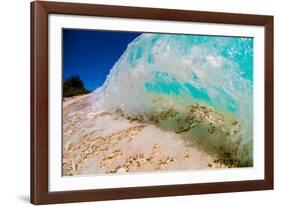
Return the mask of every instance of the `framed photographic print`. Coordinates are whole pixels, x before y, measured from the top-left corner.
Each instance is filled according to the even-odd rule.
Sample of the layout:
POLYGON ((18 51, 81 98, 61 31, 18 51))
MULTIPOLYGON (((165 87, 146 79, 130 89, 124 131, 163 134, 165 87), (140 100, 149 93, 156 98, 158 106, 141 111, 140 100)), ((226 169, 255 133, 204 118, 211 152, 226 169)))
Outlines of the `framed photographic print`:
POLYGON ((130 7, 36 1, 31 3, 31 202, 35 204, 61 203, 85 201, 198 194, 273 189, 273 20, 272 16, 130 7))

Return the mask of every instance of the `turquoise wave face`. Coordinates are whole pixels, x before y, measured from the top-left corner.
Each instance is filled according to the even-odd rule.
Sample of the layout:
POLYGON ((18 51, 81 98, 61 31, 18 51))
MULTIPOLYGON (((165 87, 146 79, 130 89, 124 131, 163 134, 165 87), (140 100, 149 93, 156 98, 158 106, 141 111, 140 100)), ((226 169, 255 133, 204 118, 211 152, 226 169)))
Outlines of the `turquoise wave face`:
MULTIPOLYGON (((169 37, 169 41, 171 44, 178 45, 178 50, 181 56, 188 56, 193 47, 197 47, 202 48, 209 53, 221 58, 228 63, 220 65, 220 69, 226 72, 231 71, 236 73, 235 78, 245 79, 250 81, 249 85, 248 92, 252 93, 251 85, 253 81, 253 38, 220 37, 187 35, 170 35, 156 34, 151 40, 151 46, 155 45, 159 39, 169 37)), ((156 94, 173 95, 189 95, 194 99, 216 107, 223 108, 230 112, 236 112, 239 108, 239 104, 236 102, 234 97, 223 88, 222 88, 217 85, 207 84, 203 85, 194 71, 192 74, 192 78, 188 81, 179 81, 168 72, 167 71, 163 72, 157 68, 152 73, 153 77, 153 81, 145 82, 144 85, 147 92, 151 92, 156 94), (210 98, 209 93, 210 88, 212 90, 216 90, 216 98, 213 97, 214 101, 210 98)), ((133 68, 135 64, 144 54, 145 49, 142 47, 137 47, 130 55, 130 63, 133 68)), ((147 64, 155 64, 155 57, 152 53, 147 54, 147 64)), ((203 66, 208 60, 208 56, 202 56, 196 61, 201 61, 203 66)))
MULTIPOLYGON (((108 78, 104 87, 109 91, 114 89, 108 87, 107 83, 112 83, 120 80, 129 77, 128 87, 133 87, 135 91, 144 95, 144 99, 149 101, 145 95, 146 94, 156 95, 177 96, 177 99, 189 97, 194 102, 201 102, 218 109, 233 113, 240 117, 242 113, 251 116, 252 108, 253 82, 253 38, 239 37, 231 37, 192 35, 160 34, 143 34, 130 43, 125 52, 114 66, 108 78)), ((129 107, 134 106, 136 110, 143 106, 136 103, 127 106, 129 107)), ((120 85, 114 85, 115 92, 122 87, 120 81, 120 85)), ((119 92, 121 93, 129 89, 124 88, 119 92)), ((125 101, 127 97, 121 97, 125 101)), ((126 105, 126 101, 121 104, 126 105)))

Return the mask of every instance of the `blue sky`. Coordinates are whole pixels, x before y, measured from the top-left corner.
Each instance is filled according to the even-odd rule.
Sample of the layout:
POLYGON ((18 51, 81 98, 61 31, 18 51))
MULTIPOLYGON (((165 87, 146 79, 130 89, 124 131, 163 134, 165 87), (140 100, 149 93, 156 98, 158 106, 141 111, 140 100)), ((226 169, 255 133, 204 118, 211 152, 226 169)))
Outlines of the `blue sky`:
POLYGON ((130 32, 102 31, 94 30, 87 30, 67 29, 63 29, 63 78, 64 80, 73 75, 79 75, 83 81, 86 88, 90 90, 94 90, 102 85, 106 78, 110 70, 114 64, 120 57, 126 49, 128 44, 142 33, 130 32))

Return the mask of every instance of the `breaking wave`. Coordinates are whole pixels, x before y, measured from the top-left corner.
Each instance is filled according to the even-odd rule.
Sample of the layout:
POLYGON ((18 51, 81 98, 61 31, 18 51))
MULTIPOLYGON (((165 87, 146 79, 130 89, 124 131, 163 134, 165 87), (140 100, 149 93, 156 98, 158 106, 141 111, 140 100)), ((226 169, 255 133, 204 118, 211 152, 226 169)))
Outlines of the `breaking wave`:
POLYGON ((131 42, 124 53, 115 64, 102 87, 94 91, 95 107, 99 109, 105 109, 112 112, 121 111, 124 115, 155 123, 164 129, 172 130, 197 140, 220 156, 227 157, 228 161, 238 161, 240 166, 253 166, 253 133, 252 129, 253 117, 252 112, 253 102, 253 38, 224 37, 189 35, 161 34, 152 34, 144 33, 131 42))

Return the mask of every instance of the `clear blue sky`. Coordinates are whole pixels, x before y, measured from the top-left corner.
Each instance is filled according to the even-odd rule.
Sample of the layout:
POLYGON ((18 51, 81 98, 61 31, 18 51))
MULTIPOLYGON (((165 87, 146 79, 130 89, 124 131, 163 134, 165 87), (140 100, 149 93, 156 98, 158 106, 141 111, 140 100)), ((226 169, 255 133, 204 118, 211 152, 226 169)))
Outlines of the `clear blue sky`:
POLYGON ((63 29, 63 78, 64 80, 73 75, 79 75, 83 81, 86 88, 90 90, 94 90, 103 84, 110 70, 114 64, 120 57, 126 49, 128 44, 142 33, 130 32, 102 31, 94 30, 87 30, 67 29, 63 29))

